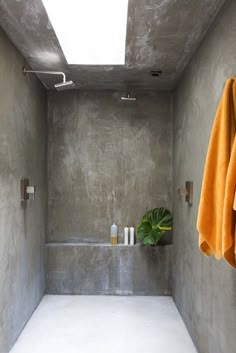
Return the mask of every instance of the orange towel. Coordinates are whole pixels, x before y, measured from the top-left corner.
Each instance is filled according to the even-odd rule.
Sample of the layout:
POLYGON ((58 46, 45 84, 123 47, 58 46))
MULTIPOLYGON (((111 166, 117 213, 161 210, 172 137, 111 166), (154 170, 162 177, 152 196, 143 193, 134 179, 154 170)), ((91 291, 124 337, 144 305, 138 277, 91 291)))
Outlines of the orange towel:
POLYGON ((218 108, 213 126, 207 155, 198 214, 197 228, 199 232, 199 245, 202 252, 209 256, 213 254, 219 259, 223 256, 232 266, 236 268, 235 245, 235 229, 236 213, 233 208, 236 186, 236 79, 229 79, 226 83, 222 99, 218 108))
MULTIPOLYGON (((236 259, 236 220, 235 223, 235 231, 234 235, 235 237, 234 236, 235 242, 235 261, 236 259)), ((235 212, 236 210, 236 192, 235 190, 235 194, 233 208, 235 212)))

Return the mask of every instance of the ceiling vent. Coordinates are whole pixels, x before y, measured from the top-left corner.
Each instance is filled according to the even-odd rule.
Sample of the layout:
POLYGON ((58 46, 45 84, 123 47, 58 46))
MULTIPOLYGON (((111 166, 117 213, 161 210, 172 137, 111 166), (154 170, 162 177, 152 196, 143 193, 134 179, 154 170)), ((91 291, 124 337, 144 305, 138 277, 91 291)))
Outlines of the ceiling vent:
POLYGON ((153 70, 150 72, 151 76, 156 77, 160 77, 162 75, 162 71, 160 70, 153 70))

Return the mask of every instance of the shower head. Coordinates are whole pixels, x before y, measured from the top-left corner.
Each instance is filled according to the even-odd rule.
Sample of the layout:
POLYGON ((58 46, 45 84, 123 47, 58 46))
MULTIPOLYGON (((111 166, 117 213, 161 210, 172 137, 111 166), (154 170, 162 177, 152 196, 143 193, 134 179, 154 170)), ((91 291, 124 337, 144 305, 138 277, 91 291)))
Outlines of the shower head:
POLYGON ((67 90, 70 89, 75 88, 75 85, 73 81, 66 81, 66 76, 64 72, 56 71, 50 71, 32 70, 28 70, 24 68, 23 71, 25 73, 45 74, 50 75, 61 75, 62 77, 62 82, 55 84, 54 87, 55 87, 57 91, 67 90))
POLYGON ((63 81, 63 82, 55 84, 54 86, 58 92, 59 91, 66 90, 75 88, 75 85, 73 81, 63 81))
POLYGON ((127 96, 123 96, 122 95, 121 100, 126 101, 136 101, 136 97, 131 97, 129 93, 128 92, 127 96))

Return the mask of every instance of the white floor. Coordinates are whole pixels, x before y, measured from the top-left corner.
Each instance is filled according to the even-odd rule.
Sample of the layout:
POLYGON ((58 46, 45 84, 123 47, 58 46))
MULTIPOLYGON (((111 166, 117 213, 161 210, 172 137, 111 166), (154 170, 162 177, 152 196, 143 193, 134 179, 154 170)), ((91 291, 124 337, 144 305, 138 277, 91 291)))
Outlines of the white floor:
POLYGON ((196 353, 194 346, 171 297, 137 297, 103 296, 45 296, 12 349, 10 353, 174 353, 196 353))

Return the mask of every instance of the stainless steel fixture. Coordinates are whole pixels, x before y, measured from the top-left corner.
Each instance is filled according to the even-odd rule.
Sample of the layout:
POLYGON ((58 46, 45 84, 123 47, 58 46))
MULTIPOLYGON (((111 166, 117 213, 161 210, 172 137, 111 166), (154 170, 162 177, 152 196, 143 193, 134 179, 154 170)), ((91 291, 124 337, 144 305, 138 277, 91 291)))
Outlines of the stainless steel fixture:
POLYGON ((178 191, 180 197, 183 196, 185 196, 185 201, 190 205, 188 206, 192 206, 193 202, 193 181, 186 181, 185 184, 185 188, 179 188, 178 191))
POLYGON ((66 76, 64 72, 56 71, 50 71, 32 70, 28 70, 24 68, 23 71, 25 74, 28 73, 40 74, 55 75, 61 75, 62 77, 62 82, 57 83, 53 86, 57 89, 56 90, 60 91, 64 90, 71 89, 75 88, 75 86, 74 82, 70 80, 71 81, 66 81, 66 76))
POLYGON ((33 199, 35 199, 36 187, 31 185, 28 178, 22 178, 21 181, 21 201, 24 201, 29 200, 30 196, 31 195, 33 199))
POLYGON ((131 98, 130 93, 128 93, 127 96, 123 96, 122 95, 121 100, 126 101, 136 101, 136 97, 132 97, 131 98))

